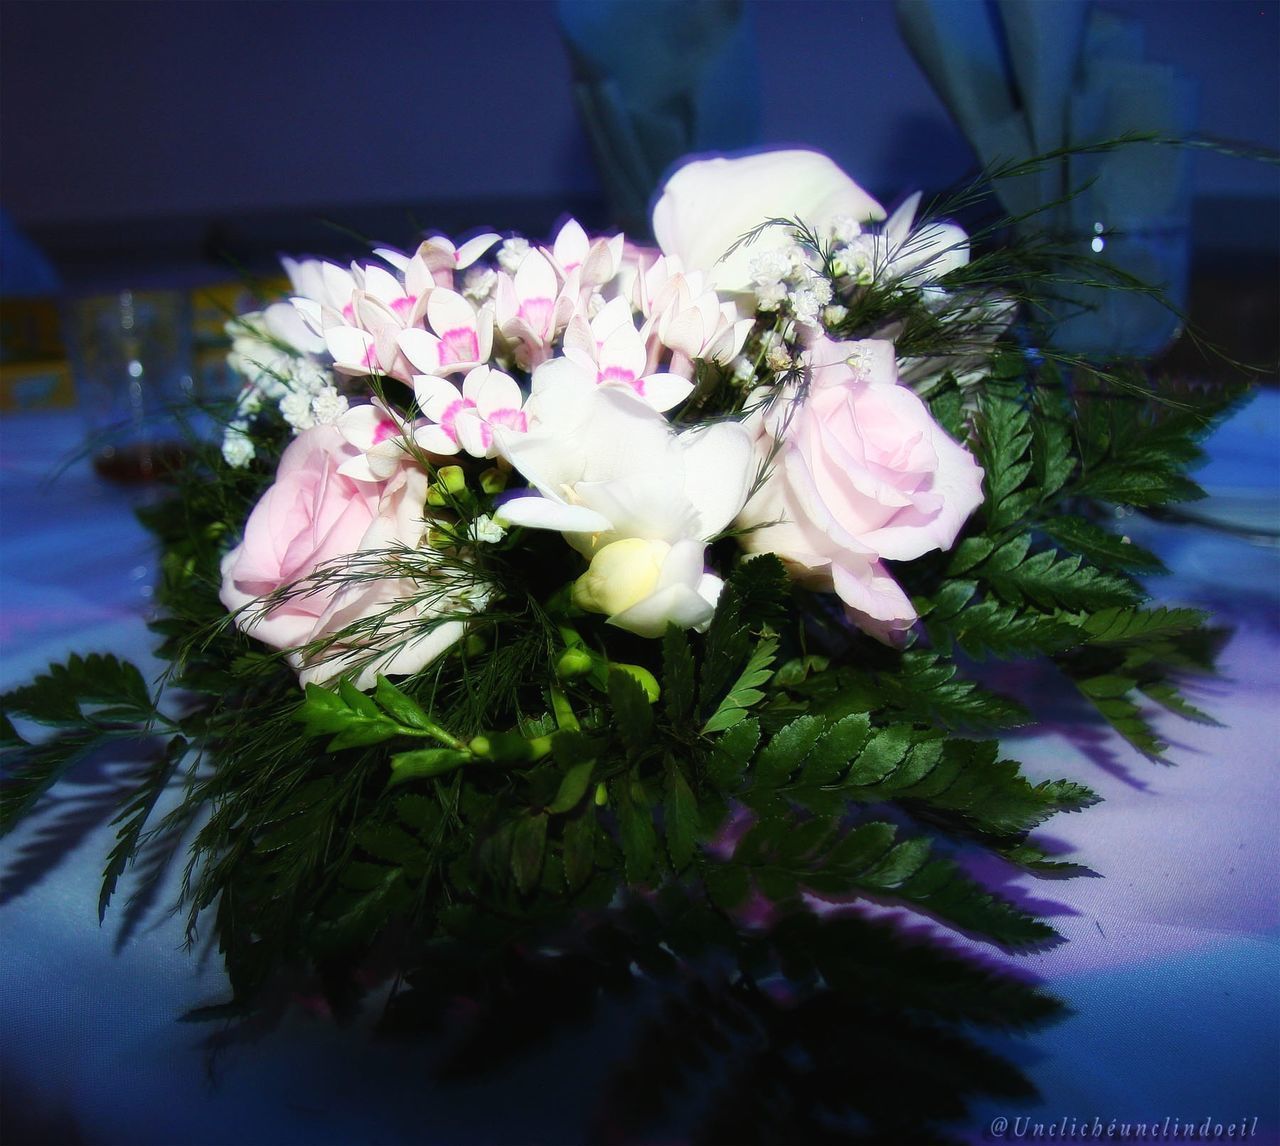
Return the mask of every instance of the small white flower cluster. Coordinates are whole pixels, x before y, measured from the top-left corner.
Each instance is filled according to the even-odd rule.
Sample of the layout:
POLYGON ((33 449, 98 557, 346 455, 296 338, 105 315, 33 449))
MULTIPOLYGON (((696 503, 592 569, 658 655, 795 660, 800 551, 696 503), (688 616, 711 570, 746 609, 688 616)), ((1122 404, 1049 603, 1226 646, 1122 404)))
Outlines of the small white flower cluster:
POLYGON ((832 301, 832 285, 810 261, 811 256, 799 244, 768 251, 751 261, 750 272, 758 308, 764 311, 787 310, 800 324, 814 328, 820 327, 823 309, 832 301))
POLYGON ((245 385, 237 400, 235 416, 226 428, 222 445, 222 455, 227 464, 236 468, 247 466, 254 456, 254 447, 248 431, 250 421, 267 400, 276 403, 283 418, 296 432, 335 422, 348 409, 348 400, 337 389, 329 372, 307 355, 291 350, 272 338, 260 313, 250 313, 227 324, 227 331, 233 342, 227 359, 230 368, 244 379, 245 385))

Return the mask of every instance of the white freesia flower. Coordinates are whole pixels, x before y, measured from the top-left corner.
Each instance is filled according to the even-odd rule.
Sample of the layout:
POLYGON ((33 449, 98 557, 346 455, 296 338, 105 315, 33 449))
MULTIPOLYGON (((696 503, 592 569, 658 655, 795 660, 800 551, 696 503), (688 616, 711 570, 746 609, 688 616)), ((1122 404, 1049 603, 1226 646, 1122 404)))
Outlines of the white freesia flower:
POLYGON ((755 467, 750 438, 737 423, 720 423, 675 434, 665 418, 628 389, 592 386, 562 376, 530 398, 531 429, 523 435, 502 428, 494 431, 501 451, 537 492, 503 504, 499 517, 508 524, 559 530, 570 544, 594 560, 577 594, 581 605, 608 614, 611 623, 644 636, 659 636, 668 623, 697 628, 709 622, 722 582, 703 570, 704 544, 727 526, 744 503, 755 467))

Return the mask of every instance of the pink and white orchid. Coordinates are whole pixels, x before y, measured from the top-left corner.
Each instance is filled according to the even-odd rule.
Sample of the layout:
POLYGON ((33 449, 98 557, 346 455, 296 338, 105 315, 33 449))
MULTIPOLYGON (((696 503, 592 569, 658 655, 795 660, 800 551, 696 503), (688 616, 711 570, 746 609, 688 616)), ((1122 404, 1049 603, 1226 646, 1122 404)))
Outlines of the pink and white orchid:
POLYGON ((408 441, 414 437, 414 425, 408 422, 379 398, 373 397, 369 403, 349 408, 334 424, 345 441, 362 452, 342 464, 338 472, 358 480, 369 481, 385 481, 405 461, 408 441))
POLYGON ((450 289, 439 287, 429 293, 425 316, 429 329, 414 328, 403 331, 398 337, 398 346, 410 363, 424 375, 442 375, 468 371, 488 361, 492 350, 493 338, 493 313, 487 308, 477 308, 462 295, 450 289))
POLYGON ((520 361, 529 368, 549 358, 551 343, 578 309, 579 270, 575 269, 562 284, 551 261, 538 250, 529 250, 514 275, 498 273, 495 300, 496 323, 504 338, 520 346, 520 361))
POLYGON ((700 272, 684 272, 677 258, 663 256, 635 279, 634 304, 646 320, 641 335, 648 347, 648 361, 651 368, 656 365, 662 348, 675 352, 671 371, 692 377, 694 359, 706 358, 726 365, 739 354, 755 320, 750 316, 741 317, 734 303, 722 301, 700 272))
POLYGON ((576 271, 581 286, 587 290, 600 287, 614 279, 621 265, 626 237, 620 233, 608 238, 602 237, 591 240, 578 222, 570 217, 558 232, 549 254, 562 278, 566 280, 576 271))
MULTIPOLYGON (((692 391, 693 383, 675 372, 648 371, 649 356, 642 333, 636 329, 630 306, 624 298, 615 298, 605 305, 589 323, 580 315, 573 317, 565 331, 563 341, 564 362, 570 364, 578 376, 589 380, 600 386, 626 388, 640 398, 655 411, 664 412, 684 401, 692 391)), ((535 371, 533 386, 538 387, 538 376, 535 371)))
POLYGON ((411 257, 390 249, 380 249, 375 252, 404 273, 407 288, 424 295, 432 285, 453 289, 455 272, 468 268, 500 240, 500 236, 492 232, 478 235, 458 246, 444 236, 431 236, 423 241, 411 257))
POLYGON ((449 455, 463 451, 476 458, 492 458, 498 454, 494 436, 494 428, 501 427, 520 434, 528 429, 528 417, 523 408, 524 398, 517 383, 508 375, 487 366, 477 366, 468 373, 461 386, 437 376, 418 376, 414 378, 414 390, 419 405, 430 424, 418 429, 415 436, 419 445, 433 453, 449 455))

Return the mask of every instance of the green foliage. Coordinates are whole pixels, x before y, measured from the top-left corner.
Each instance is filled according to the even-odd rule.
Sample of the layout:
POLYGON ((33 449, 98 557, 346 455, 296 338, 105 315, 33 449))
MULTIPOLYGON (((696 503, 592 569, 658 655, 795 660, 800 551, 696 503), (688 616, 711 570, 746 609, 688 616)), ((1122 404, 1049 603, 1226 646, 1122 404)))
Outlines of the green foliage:
MULTIPOLYGON (((54 664, 29 684, 0 696, 4 736, 0 744, 5 774, 0 790, 0 834, 7 833, 36 803, 42 794, 74 765, 96 751, 115 743, 146 740, 154 727, 172 728, 171 722, 158 711, 139 669, 110 655, 91 654, 86 656, 72 655, 65 664, 54 664), (43 739, 27 740, 12 723, 14 717, 52 728, 55 733, 43 739)), ((111 867, 120 868, 137 845, 141 831, 141 821, 136 832, 125 832, 130 843, 109 861, 111 867)), ((153 801, 140 796, 148 812, 153 801)), ((143 781, 144 794, 150 788, 149 782, 143 781)), ((111 895, 104 885, 104 899, 111 895)))
POLYGON ((183 736, 174 736, 142 777, 136 790, 112 822, 119 827, 116 843, 109 855, 101 885, 98 907, 99 923, 103 921, 120 876, 132 862, 140 847, 145 827, 156 805, 188 750, 189 745, 183 736))

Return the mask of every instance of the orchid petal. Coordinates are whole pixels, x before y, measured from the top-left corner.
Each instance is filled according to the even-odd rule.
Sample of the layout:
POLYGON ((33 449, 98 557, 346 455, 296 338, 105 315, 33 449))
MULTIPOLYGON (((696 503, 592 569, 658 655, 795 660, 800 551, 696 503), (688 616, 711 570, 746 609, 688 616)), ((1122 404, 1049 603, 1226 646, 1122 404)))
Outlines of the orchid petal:
POLYGON ((747 432, 737 423, 724 422, 682 432, 678 440, 683 449, 685 494, 698 514, 697 537, 707 540, 722 531, 742 509, 753 477, 753 444, 747 432))
POLYGON ((659 412, 664 412, 673 408, 685 400, 692 392, 694 387, 692 381, 673 373, 654 373, 638 379, 634 389, 650 407, 659 412))
POLYGON ((441 377, 430 375, 414 375, 412 382, 417 403, 425 416, 435 422, 440 422, 447 408, 461 400, 463 396, 455 384, 441 377))
POLYGON ((515 498, 500 505, 497 510, 496 516, 513 525, 552 530, 567 533, 592 533, 610 530, 611 526, 609 520, 597 512, 584 506, 566 504, 549 498, 532 496, 515 498))

